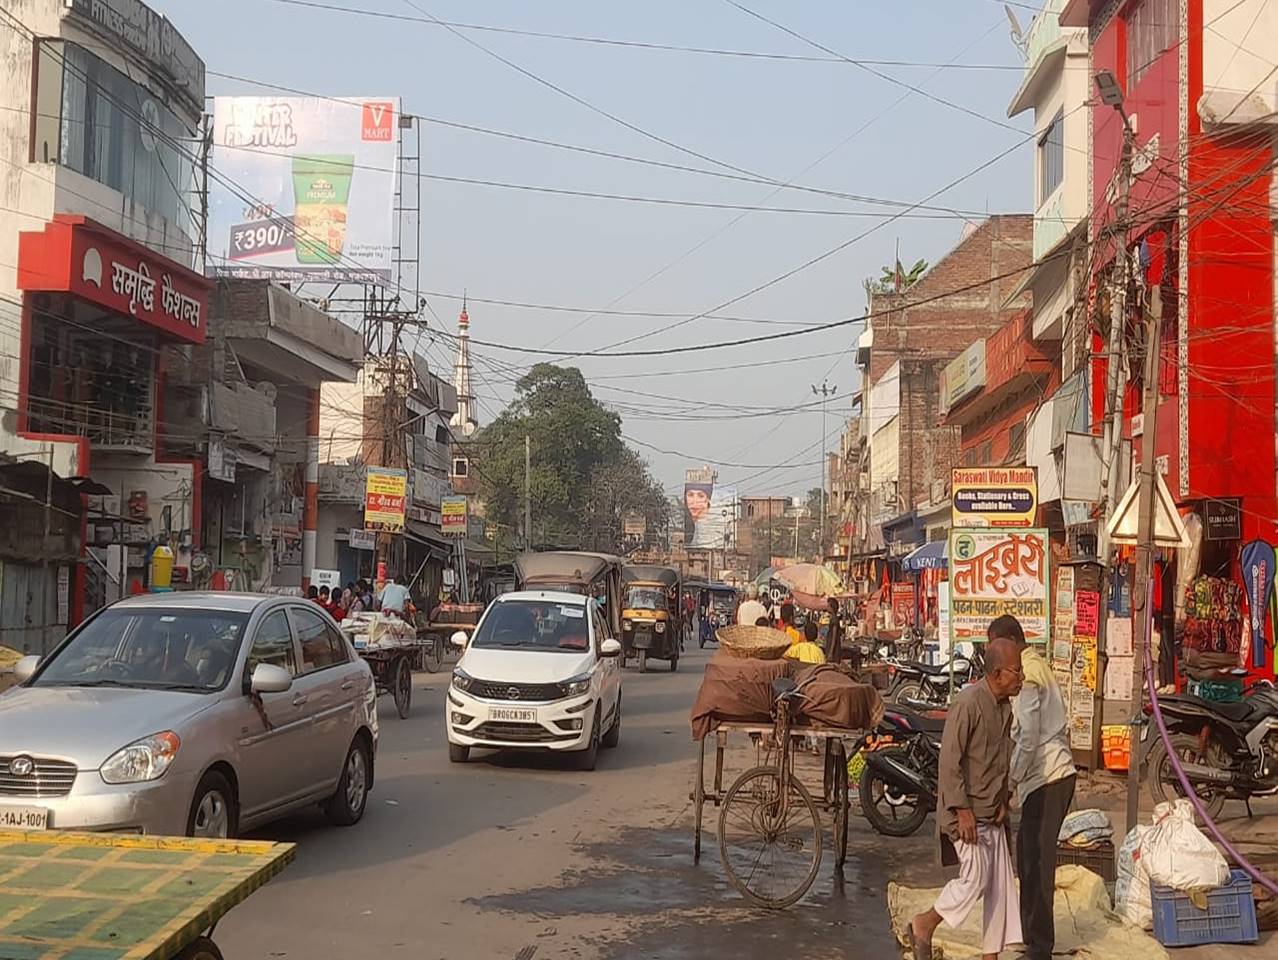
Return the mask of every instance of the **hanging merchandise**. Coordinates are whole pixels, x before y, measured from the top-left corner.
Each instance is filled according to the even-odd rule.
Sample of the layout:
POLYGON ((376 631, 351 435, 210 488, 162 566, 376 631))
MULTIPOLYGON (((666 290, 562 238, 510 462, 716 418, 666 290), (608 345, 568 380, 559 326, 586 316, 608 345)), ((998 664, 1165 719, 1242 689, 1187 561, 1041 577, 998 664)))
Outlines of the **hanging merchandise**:
POLYGON ((1232 581, 1210 576, 1200 576, 1190 582, 1186 595, 1186 619, 1183 645, 1186 649, 1215 654, 1238 654, 1242 639, 1242 614, 1243 598, 1241 588, 1232 581))
POLYGON ((1268 544, 1258 539, 1245 544, 1241 552, 1242 577, 1246 594, 1248 610, 1248 629, 1244 632, 1239 654, 1239 667, 1246 668, 1249 650, 1251 651, 1251 667, 1260 668, 1264 666, 1266 658, 1265 620, 1274 581, 1274 549, 1268 544))

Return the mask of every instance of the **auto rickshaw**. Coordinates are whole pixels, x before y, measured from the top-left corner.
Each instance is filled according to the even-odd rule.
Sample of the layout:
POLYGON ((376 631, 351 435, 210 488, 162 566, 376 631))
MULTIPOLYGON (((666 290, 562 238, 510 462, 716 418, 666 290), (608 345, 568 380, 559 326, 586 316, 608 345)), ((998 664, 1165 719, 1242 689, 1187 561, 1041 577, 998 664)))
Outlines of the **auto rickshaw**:
POLYGON ((699 647, 704 648, 705 644, 715 640, 715 630, 734 623, 737 606, 737 593, 735 588, 719 583, 709 583, 702 589, 702 601, 699 606, 700 618, 699 647))
POLYGON ((624 599, 622 627, 623 667, 631 656, 637 657, 640 673, 646 673, 648 658, 669 660, 671 673, 677 670, 682 637, 680 601, 680 581, 678 572, 672 568, 648 565, 628 565, 623 570, 624 599))
POLYGON ((524 554, 516 559, 514 568, 516 588, 520 590, 559 590, 596 597, 604 600, 601 611, 613 638, 621 639, 622 570, 623 562, 620 557, 599 553, 568 551, 550 551, 524 554))

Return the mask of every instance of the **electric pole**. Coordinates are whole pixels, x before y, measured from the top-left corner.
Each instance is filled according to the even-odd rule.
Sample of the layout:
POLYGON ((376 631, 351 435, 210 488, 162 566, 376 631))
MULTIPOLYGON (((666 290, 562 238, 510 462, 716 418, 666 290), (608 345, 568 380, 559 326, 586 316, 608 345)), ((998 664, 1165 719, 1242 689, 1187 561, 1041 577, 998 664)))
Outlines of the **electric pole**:
MULTIPOLYGON (((1146 631, 1146 625, 1152 622, 1149 617, 1150 583, 1155 545, 1156 485, 1156 434, 1158 410, 1162 315, 1161 288, 1155 283, 1150 290, 1150 300, 1146 320, 1143 397, 1143 416, 1138 511, 1138 537, 1135 579, 1133 586, 1133 670, 1131 696, 1131 717, 1141 717, 1143 692, 1145 684, 1145 645, 1153 639, 1146 631)), ((1129 765, 1127 789, 1126 831, 1130 832, 1137 822, 1140 791, 1140 765, 1134 759, 1129 765)), ((1136 742, 1134 726, 1132 732, 1133 749, 1136 742)))
POLYGON ((827 439, 828 435, 826 416, 828 398, 837 393, 837 385, 831 388, 827 386, 827 382, 823 381, 820 387, 812 385, 813 394, 821 396, 822 424, 822 450, 820 470, 821 474, 820 523, 817 542, 819 556, 817 562, 823 565, 825 553, 826 503, 826 488, 828 476, 827 449, 827 439))
POLYGON ((531 489, 531 444, 530 435, 525 434, 525 499, 524 520, 526 549, 532 551, 531 489))

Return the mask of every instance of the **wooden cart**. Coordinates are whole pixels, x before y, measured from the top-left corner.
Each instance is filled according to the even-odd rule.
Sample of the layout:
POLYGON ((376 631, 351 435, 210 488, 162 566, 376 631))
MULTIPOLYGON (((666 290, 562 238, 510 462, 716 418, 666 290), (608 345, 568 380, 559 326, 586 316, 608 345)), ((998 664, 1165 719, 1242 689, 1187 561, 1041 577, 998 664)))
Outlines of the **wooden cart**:
POLYGON ((221 960, 222 955, 211 938, 216 923, 231 909, 281 871, 294 857, 293 843, 223 841, 49 831, 0 831, 0 957, 27 960, 173 960, 221 960))
POLYGON ((421 655, 422 645, 417 643, 394 645, 364 646, 356 648, 359 655, 369 666, 373 673, 378 694, 391 693, 399 717, 406 720, 411 708, 413 667, 421 655))
MULTIPOLYGON (((786 907, 798 901, 813 883, 820 865, 822 844, 820 824, 816 822, 816 830, 803 874, 783 890, 773 893, 761 892, 735 874, 732 867, 727 836, 730 818, 729 804, 736 798, 759 786, 761 773, 775 777, 778 761, 772 758, 779 752, 775 743, 779 726, 775 723, 722 722, 715 731, 699 741, 696 778, 691 796, 695 807, 694 862, 700 862, 704 809, 708 802, 720 808, 719 845, 728 879, 748 899, 762 906, 775 909, 786 907), (756 766, 744 772, 724 789, 724 759, 730 738, 734 734, 748 736, 756 748, 756 766), (712 788, 705 784, 706 740, 715 739, 714 775, 712 788)), ((857 730, 787 724, 787 768, 793 768, 797 747, 811 738, 821 741, 823 746, 823 778, 818 801, 795 773, 792 781, 797 807, 820 808, 831 817, 836 873, 841 871, 846 859, 848 839, 849 785, 845 739, 857 739, 857 730)), ((760 828, 759 818, 755 816, 748 819, 754 829, 760 828)))

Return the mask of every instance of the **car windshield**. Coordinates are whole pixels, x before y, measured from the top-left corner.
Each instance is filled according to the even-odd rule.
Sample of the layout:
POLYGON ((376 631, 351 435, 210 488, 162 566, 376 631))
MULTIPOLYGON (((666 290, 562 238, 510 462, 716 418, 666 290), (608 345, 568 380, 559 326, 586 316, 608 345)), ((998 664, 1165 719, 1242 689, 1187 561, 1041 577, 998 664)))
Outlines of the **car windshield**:
POLYGON ((586 606, 581 603, 564 603, 548 601, 515 600, 496 603, 484 618, 470 643, 470 647, 482 649, 514 649, 523 648, 541 651, 583 652, 589 649, 589 624, 586 606))
POLYGON ((116 608, 104 611, 76 634, 37 675, 34 686, 109 686, 213 692, 224 688, 233 671, 247 620, 247 614, 213 610, 116 608))
POLYGON ((658 587, 644 586, 635 586, 628 589, 626 600, 626 609, 640 610, 663 611, 667 609, 667 600, 664 590, 658 587))
POLYGON ((730 611, 735 605, 735 595, 725 594, 713 594, 709 603, 713 609, 721 611, 730 611))

